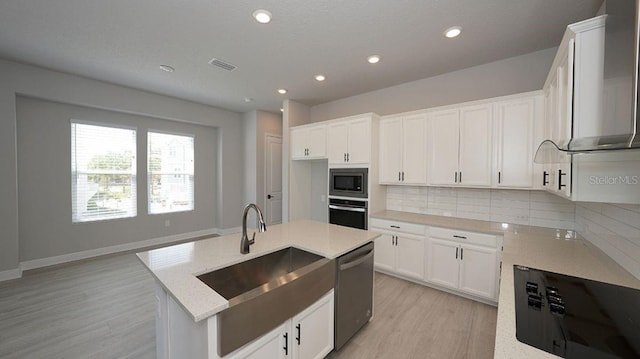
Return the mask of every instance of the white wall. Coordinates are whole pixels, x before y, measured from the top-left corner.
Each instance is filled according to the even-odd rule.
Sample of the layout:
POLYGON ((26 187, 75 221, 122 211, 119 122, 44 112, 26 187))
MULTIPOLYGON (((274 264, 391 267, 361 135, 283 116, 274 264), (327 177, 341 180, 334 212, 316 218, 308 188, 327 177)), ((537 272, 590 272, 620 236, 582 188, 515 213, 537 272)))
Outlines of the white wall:
POLYGON ((314 106, 310 110, 311 122, 315 122, 337 118, 369 112, 373 112, 381 116, 392 114, 464 102, 538 90, 542 88, 548 72, 556 52, 556 47, 519 56, 403 84, 314 106))
POLYGON ((224 229, 239 226, 243 194, 242 181, 243 174, 242 157, 244 143, 242 131, 242 116, 237 113, 187 101, 80 77, 4 60, 0 60, 0 141, 0 199, 0 226, 2 233, 0 240, 0 277, 19 273, 19 245, 18 192, 16 123, 16 94, 70 104, 200 125, 215 127, 219 137, 216 154, 218 180, 215 196, 217 200, 215 217, 210 225, 224 229))

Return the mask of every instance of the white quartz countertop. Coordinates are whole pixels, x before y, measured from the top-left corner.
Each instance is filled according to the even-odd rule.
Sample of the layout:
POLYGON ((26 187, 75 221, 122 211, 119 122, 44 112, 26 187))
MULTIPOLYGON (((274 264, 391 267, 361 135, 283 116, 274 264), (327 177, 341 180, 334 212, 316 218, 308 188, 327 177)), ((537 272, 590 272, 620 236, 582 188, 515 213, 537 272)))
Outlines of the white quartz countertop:
MULTIPOLYGON (((333 259, 375 239, 379 233, 306 220, 302 220, 284 224, 269 226, 265 233, 256 233, 255 243, 251 247, 251 254, 240 254, 241 233, 209 238, 138 253, 138 257, 160 283, 193 318, 197 322, 212 316, 228 307, 228 301, 201 281, 195 276, 222 268, 291 246, 333 259)), ((249 230, 249 237, 254 230, 249 230)))
POLYGON ((499 299, 494 358, 557 358, 557 356, 517 341, 515 334, 515 318, 513 265, 517 264, 539 269, 640 289, 640 281, 626 271, 605 254, 578 235, 577 238, 565 240, 566 231, 539 227, 508 224, 504 226, 500 223, 439 216, 417 214, 394 211, 383 211, 371 215, 376 218, 401 221, 426 225, 502 235, 504 236, 499 299))

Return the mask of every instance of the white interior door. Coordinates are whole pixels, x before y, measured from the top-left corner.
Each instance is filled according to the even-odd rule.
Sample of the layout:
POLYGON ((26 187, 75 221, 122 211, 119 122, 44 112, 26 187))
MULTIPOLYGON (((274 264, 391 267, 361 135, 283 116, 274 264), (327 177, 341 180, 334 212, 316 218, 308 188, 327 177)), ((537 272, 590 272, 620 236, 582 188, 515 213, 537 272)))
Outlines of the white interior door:
POLYGON ((267 225, 277 224, 282 223, 282 137, 273 135, 267 135, 265 142, 265 154, 266 158, 265 163, 265 212, 267 225))

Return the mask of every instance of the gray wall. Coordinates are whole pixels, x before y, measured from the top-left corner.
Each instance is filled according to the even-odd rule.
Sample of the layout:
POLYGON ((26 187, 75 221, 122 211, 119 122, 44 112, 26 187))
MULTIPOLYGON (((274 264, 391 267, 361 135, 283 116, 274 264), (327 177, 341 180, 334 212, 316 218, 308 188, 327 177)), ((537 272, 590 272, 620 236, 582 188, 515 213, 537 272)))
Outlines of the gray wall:
POLYGON ((0 239, 0 274, 5 271, 17 270, 19 266, 20 238, 18 219, 18 176, 16 127, 16 94, 70 104, 187 123, 216 127, 218 137, 216 153, 217 167, 215 171, 217 179, 215 194, 215 217, 210 226, 223 229, 240 226, 243 192, 242 183, 243 172, 242 157, 244 142, 242 131, 242 114, 187 101, 80 77, 4 60, 0 61, 0 141, 0 199, 0 227, 2 231, 0 239))
POLYGON ((37 259, 179 234, 210 229, 214 227, 216 177, 216 164, 217 135, 216 128, 189 124, 53 102, 19 96, 16 101, 18 153, 18 192, 20 251, 20 261, 37 259), (72 224, 71 207, 71 142, 70 119, 137 128, 137 216, 130 218, 72 224), (147 130, 180 133, 194 136, 194 150, 196 169, 194 178, 195 204, 193 211, 165 214, 149 215, 147 207, 147 179, 146 175, 147 151, 147 130), (165 220, 169 220, 169 226, 165 226, 165 220))
POLYGON ((434 107, 519 93, 542 89, 543 85, 556 52, 556 47, 486 64, 407 83, 319 105, 313 106, 310 111, 311 122, 315 122, 364 113, 373 112, 381 116, 398 113, 434 107))

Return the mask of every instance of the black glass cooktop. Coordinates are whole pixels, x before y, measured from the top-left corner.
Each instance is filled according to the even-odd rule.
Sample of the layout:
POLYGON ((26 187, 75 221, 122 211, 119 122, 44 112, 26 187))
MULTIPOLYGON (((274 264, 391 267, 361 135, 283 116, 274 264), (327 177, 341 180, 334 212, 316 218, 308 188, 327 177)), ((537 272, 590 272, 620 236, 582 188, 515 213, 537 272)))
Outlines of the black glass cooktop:
POLYGON ((514 265, 515 304, 516 312, 516 336, 519 341, 556 355, 568 358, 600 359, 609 358, 640 358, 640 290, 605 283, 516 265, 514 265))

